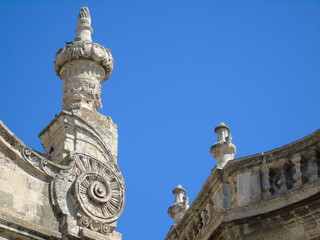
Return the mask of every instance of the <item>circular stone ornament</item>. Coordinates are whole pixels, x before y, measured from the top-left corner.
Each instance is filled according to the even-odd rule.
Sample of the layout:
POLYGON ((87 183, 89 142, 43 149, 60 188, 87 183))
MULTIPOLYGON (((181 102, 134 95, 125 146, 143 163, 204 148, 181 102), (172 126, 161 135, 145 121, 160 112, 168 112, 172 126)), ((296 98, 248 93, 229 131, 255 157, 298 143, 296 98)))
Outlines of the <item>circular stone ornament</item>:
POLYGON ((75 182, 75 197, 80 207, 86 214, 94 219, 99 220, 103 222, 112 222, 118 219, 123 211, 124 197, 124 190, 118 178, 111 169, 107 168, 107 166, 103 165, 103 171, 100 170, 99 173, 91 172, 85 172, 79 175, 75 182))

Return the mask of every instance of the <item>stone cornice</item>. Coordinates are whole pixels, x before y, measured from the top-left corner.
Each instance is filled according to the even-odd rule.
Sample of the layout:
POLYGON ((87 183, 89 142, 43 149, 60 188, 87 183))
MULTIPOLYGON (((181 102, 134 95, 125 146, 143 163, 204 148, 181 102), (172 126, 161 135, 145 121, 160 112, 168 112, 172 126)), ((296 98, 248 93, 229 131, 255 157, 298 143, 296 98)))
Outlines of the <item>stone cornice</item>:
POLYGON ((44 228, 38 225, 36 225, 31 222, 27 222, 20 219, 16 218, 13 216, 5 216, 1 215, 0 218, 0 231, 3 233, 7 233, 11 236, 14 236, 18 238, 16 239, 26 239, 45 240, 49 239, 53 240, 57 240, 61 239, 61 233, 52 231, 46 228, 44 228))
POLYGON ((34 150, 30 150, 36 157, 37 155, 37 160, 35 164, 32 164, 35 162, 31 161, 28 161, 28 160, 24 158, 24 150, 29 149, 24 143, 19 139, 6 127, 2 121, 0 121, 0 147, 5 149, 9 151, 14 155, 16 160, 21 164, 23 165, 24 170, 26 170, 39 178, 45 179, 48 177, 46 173, 39 167, 40 161, 38 161, 38 159, 42 161, 42 160, 46 160, 45 156, 42 154, 34 150))

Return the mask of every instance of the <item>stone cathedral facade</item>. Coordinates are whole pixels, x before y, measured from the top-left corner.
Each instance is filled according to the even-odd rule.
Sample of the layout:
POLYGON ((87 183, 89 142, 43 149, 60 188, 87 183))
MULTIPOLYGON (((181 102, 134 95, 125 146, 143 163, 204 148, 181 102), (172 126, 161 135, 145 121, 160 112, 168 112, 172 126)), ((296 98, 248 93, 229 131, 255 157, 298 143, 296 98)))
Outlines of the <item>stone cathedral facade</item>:
MULTIPOLYGON (((57 52, 54 65, 56 74, 63 80, 63 103, 62 110, 39 135, 45 152, 41 153, 29 148, 21 141, 0 121, 0 240, 74 240, 78 239, 93 240, 122 240, 122 235, 116 231, 117 222, 124 209, 126 185, 117 163, 118 136, 117 127, 110 117, 98 113, 97 109, 101 108, 101 84, 110 77, 113 67, 113 59, 109 50, 91 40, 91 18, 88 8, 82 7, 78 17, 77 37, 57 52)), ((199 194, 190 206, 186 195, 186 191, 180 184, 173 191, 175 200, 168 210, 169 216, 175 220, 165 239, 166 240, 320 240, 320 130, 295 142, 271 151, 234 160, 237 150, 232 141, 229 127, 222 123, 215 128, 219 140, 211 147, 210 152, 217 161, 217 165, 212 171, 199 194)), ((159 239, 156 235, 149 240, 159 239)))
POLYGON ((126 185, 117 164, 117 144, 118 140, 117 125, 113 123, 111 118, 98 113, 97 109, 102 107, 100 98, 101 90, 101 83, 109 78, 113 68, 113 59, 109 50, 91 40, 91 18, 88 8, 84 7, 80 11, 76 31, 77 37, 57 52, 54 64, 56 74, 63 80, 63 103, 62 110, 39 135, 45 150, 43 154, 29 148, 14 135, 4 124, 0 121, 0 239, 91 239, 118 240, 122 239, 121 234, 115 231, 118 219, 124 210, 126 185))

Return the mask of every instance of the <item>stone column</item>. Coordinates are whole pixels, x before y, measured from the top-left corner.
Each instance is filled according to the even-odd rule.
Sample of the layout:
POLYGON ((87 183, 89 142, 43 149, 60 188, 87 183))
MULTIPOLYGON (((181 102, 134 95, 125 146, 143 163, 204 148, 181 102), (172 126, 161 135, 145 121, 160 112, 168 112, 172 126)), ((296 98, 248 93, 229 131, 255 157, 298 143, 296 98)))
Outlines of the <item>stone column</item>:
POLYGON ((287 183, 285 168, 285 159, 280 159, 277 161, 281 162, 281 165, 279 166, 280 174, 280 180, 278 182, 280 188, 278 192, 280 194, 281 194, 287 191, 287 187, 286 183, 287 183))

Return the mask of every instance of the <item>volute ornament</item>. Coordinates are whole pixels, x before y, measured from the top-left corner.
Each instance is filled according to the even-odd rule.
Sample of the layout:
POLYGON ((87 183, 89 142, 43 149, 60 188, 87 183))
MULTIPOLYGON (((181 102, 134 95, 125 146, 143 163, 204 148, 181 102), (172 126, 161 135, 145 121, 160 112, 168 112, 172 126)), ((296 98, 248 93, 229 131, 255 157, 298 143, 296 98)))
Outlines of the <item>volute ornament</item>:
POLYGON ((122 213, 124 206, 124 187, 122 177, 117 175, 112 169, 92 157, 82 154, 73 154, 77 167, 81 173, 76 179, 74 186, 74 195, 76 200, 79 205, 80 210, 84 212, 87 216, 105 223, 111 223, 118 219, 122 213))
MULTIPOLYGON (((104 234, 111 233, 115 227, 115 223, 122 213, 124 209, 125 201, 125 186, 123 178, 117 167, 111 164, 107 165, 89 155, 76 151, 70 154, 69 161, 71 162, 66 166, 55 163, 29 148, 25 147, 21 149, 21 154, 26 161, 34 167, 46 175, 55 179, 59 179, 64 182, 70 182, 73 198, 77 204, 74 206, 77 211, 78 223, 79 225, 104 234)), ((60 193, 56 193, 52 195, 65 195, 60 193)), ((55 191, 61 191, 60 189, 55 191)))

